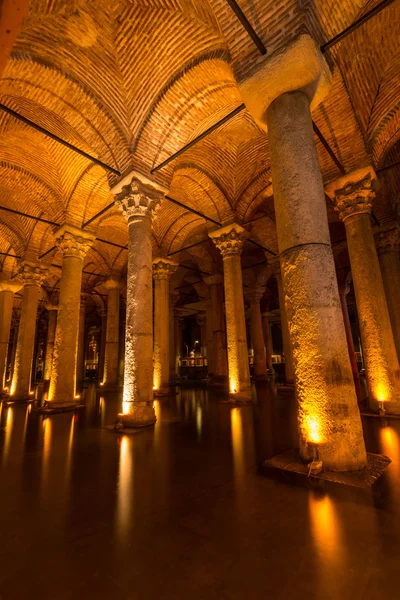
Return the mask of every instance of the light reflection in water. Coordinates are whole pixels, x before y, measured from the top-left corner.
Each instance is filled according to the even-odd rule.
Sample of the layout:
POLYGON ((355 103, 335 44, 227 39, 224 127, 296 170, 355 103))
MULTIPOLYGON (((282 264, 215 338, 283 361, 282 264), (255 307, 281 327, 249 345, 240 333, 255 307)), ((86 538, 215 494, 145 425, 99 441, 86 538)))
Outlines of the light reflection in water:
POLYGON ((117 523, 118 537, 122 539, 129 533, 128 528, 130 520, 130 515, 132 510, 133 494, 133 442, 131 437, 127 436, 122 436, 119 440, 120 455, 119 460, 119 477, 117 497, 117 523))
POLYGON ((4 464, 7 460, 10 448, 11 439, 13 428, 13 420, 14 416, 13 411, 13 407, 9 405, 7 412, 5 427, 5 436, 3 456, 3 462, 4 464))
POLYGON ((202 430, 202 408, 200 404, 198 402, 196 409, 196 424, 197 436, 199 440, 201 438, 202 430))
POLYGON ((379 430, 382 452, 392 460, 392 462, 387 469, 387 476, 390 481, 398 487, 399 485, 400 459, 400 442, 398 434, 395 429, 389 426, 380 428, 379 430))
POLYGON ((235 474, 235 478, 239 483, 242 479, 245 472, 243 437, 242 413, 240 408, 235 407, 231 409, 230 413, 231 419, 231 429, 233 453, 234 468, 235 474))
POLYGON ((46 484, 49 470, 50 453, 52 434, 52 422, 50 418, 43 418, 42 426, 43 432, 43 445, 42 468, 42 484, 46 484))

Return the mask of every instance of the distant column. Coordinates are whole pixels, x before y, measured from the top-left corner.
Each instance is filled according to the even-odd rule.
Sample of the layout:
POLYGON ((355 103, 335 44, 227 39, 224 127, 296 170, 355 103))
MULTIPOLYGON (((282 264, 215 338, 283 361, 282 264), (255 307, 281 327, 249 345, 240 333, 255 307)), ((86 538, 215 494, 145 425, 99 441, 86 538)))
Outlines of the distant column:
POLYGON ((216 274, 204 278, 204 281, 209 288, 210 294, 210 314, 212 333, 212 347, 211 360, 212 368, 211 373, 213 382, 224 384, 228 382, 228 364, 226 335, 224 317, 223 289, 224 277, 220 274, 216 274))
POLYGON ((0 276, 0 398, 6 394, 5 385, 5 379, 7 367, 7 361, 12 315, 14 298, 14 294, 21 289, 22 283, 17 282, 14 280, 8 280, 0 276))
POLYGON ((118 386, 118 369, 119 347, 119 328, 120 306, 120 295, 122 286, 119 278, 115 276, 110 276, 105 282, 105 286, 108 290, 106 337, 105 360, 104 379, 105 387, 111 387, 113 388, 118 386))
POLYGON ((260 301, 263 295, 264 291, 263 289, 257 289, 247 294, 250 303, 251 335, 254 353, 254 376, 258 379, 267 379, 267 373, 266 354, 264 342, 262 320, 261 314, 260 301))
POLYGON ((48 324, 46 344, 45 362, 44 379, 46 381, 50 381, 52 369, 53 356, 55 339, 57 319, 58 305, 51 303, 47 303, 46 307, 48 311, 48 324))

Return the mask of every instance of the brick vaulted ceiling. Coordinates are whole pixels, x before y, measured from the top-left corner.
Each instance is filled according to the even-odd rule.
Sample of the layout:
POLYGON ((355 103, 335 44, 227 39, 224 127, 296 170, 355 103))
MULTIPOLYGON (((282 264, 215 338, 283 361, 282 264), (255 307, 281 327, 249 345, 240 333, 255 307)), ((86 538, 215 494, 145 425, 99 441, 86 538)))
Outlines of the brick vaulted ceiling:
MULTIPOLYGON (((224 0, 31 0, 28 12, 3 72, 0 84, 0 102, 124 174, 135 168, 145 174, 243 102, 236 83, 260 57, 258 51, 224 0)), ((347 172, 370 161, 378 168, 400 160, 400 0, 396 1, 326 53, 333 72, 333 86, 327 98, 315 110, 312 117, 347 172)), ((277 253, 269 156, 268 139, 245 110, 155 175, 156 180, 169 188, 172 197, 220 222, 235 219, 250 226, 254 239, 277 253)), ((118 177, 0 110, 0 206, 13 208, 58 223, 68 222, 79 226, 113 201, 110 189, 118 177)), ((322 45, 379 3, 375 0, 241 0, 238 2, 270 53, 303 31, 308 31, 322 45)), ((54 226, 0 210, 0 252, 36 258, 54 246, 54 226)), ((156 217, 153 230, 154 251, 170 253, 207 236, 209 224, 191 212, 165 201, 156 217)), ((97 240, 86 258, 85 271, 107 274, 111 270, 125 272, 127 252, 97 240)), ((400 169, 391 171, 384 178, 373 210, 383 224, 395 220, 400 197, 400 169)), ((88 227, 99 237, 123 245, 127 243, 127 226, 117 209, 111 209, 88 227)), ((210 272, 219 260, 211 243, 173 255, 182 263, 210 272)), ((338 170, 319 140, 315 140, 325 182, 338 176, 338 170)), ((16 259, 0 256, 1 270, 12 273, 16 267, 16 259)), ((85 274, 84 289, 91 289, 99 280, 96 276, 85 274)), ((56 285, 60 270, 52 269, 47 285, 56 285)), ((54 265, 61 264, 55 249, 45 258, 54 265)), ((332 207, 328 206, 329 221, 338 225, 332 207)))

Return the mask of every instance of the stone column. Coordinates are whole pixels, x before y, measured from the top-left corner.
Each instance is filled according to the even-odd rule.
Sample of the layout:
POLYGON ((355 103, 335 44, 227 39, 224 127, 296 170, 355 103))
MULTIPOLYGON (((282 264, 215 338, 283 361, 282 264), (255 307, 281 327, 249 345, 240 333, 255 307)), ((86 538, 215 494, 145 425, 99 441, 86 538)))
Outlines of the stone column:
POLYGON ((201 349, 206 347, 206 319, 205 315, 201 313, 196 316, 196 321, 198 325, 200 328, 200 332, 199 347, 196 349, 201 352, 201 349))
POLYGON ((392 413, 400 414, 400 371, 377 253, 373 237, 370 214, 374 196, 373 185, 375 175, 371 169, 367 168, 352 173, 341 178, 328 186, 327 191, 334 198, 336 209, 346 228, 346 234, 361 334, 369 396, 370 408, 377 411, 381 403, 385 404, 385 409, 392 413))
POLYGON ((23 402, 32 400, 34 395, 30 391, 32 366, 33 361, 37 316, 37 311, 41 284, 46 274, 46 272, 39 263, 25 261, 20 268, 20 277, 23 282, 23 297, 19 327, 11 391, 12 400, 18 402, 23 402))
POLYGON ((5 395, 7 395, 5 388, 5 379, 7 367, 7 361, 11 324, 14 298, 14 294, 22 288, 22 283, 17 282, 14 280, 7 280, 0 275, 0 398, 5 395))
POLYGON ((386 231, 381 231, 375 236, 375 240, 385 293, 398 359, 400 360, 400 260, 399 256, 400 246, 399 233, 397 228, 386 231))
POLYGON ((107 310, 102 308, 99 312, 99 316, 101 317, 101 324, 100 347, 99 351, 98 374, 98 380, 101 386, 103 385, 105 376, 105 365, 106 345, 107 323, 107 310))
POLYGON ((251 336, 254 354, 254 374, 255 378, 260 380, 267 379, 267 375, 266 354, 264 342, 262 320, 261 314, 260 301, 265 291, 261 289, 257 289, 247 294, 250 304, 250 320, 251 336))
POLYGON ((86 323, 86 297, 82 296, 80 297, 79 310, 78 341, 77 344, 76 367, 76 394, 80 393, 83 387, 84 371, 85 346, 86 340, 86 331, 85 327, 86 323))
POLYGON ((119 348, 119 327, 120 305, 121 282, 118 277, 112 276, 105 281, 105 286, 108 290, 107 317, 106 337, 105 360, 104 382, 106 387, 114 388, 118 386, 118 370, 119 348))
POLYGON ((63 252, 62 268, 60 286, 59 305, 54 348, 52 371, 47 406, 58 410, 70 408, 80 403, 76 395, 77 375, 78 341, 78 336, 80 325, 80 307, 82 276, 84 258, 95 238, 92 234, 69 225, 63 225, 55 233, 58 246, 63 252))
POLYGON ((153 262, 154 296, 155 307, 154 314, 154 377, 153 381, 154 395, 159 396, 167 395, 171 393, 169 382, 169 360, 170 344, 169 317, 170 313, 169 302, 169 280, 172 273, 177 269, 178 264, 166 258, 156 258, 153 262))
POLYGON ((180 366, 179 362, 181 357, 182 351, 183 341, 182 337, 183 330, 184 318, 180 309, 175 309, 174 313, 175 323, 175 362, 176 376, 179 377, 180 375, 180 366))
POLYGON ((46 344, 45 360, 44 379, 46 381, 50 381, 51 377, 52 367, 54 348, 56 329, 57 319, 58 305, 48 303, 46 307, 48 311, 48 324, 46 344))
POLYGON ((212 315, 211 303, 209 303, 206 310, 206 337, 207 359, 207 364, 208 376, 212 375, 214 371, 213 345, 212 315))
POLYGON ((294 385, 294 367, 292 343, 290 336, 289 326, 285 302, 285 297, 282 280, 280 264, 278 261, 274 268, 275 276, 277 284, 280 313, 283 349, 285 360, 285 375, 286 383, 290 385, 294 385))
POLYGON ((329 233, 324 190, 314 140, 309 98, 305 93, 296 91, 280 95, 267 108, 267 119, 278 238, 284 298, 280 298, 281 309, 285 305, 289 326, 292 347, 299 415, 300 443, 301 456, 306 459, 311 458, 310 442, 318 443, 320 456, 326 468, 339 471, 360 469, 366 465, 366 455, 360 418, 345 335, 329 233))
POLYGON ((11 327, 13 331, 13 338, 11 352, 11 359, 9 377, 6 383, 9 388, 11 387, 14 369, 15 360, 17 344, 18 337, 19 323, 19 319, 15 318, 12 318, 11 327))
POLYGON ((269 320, 269 315, 267 312, 262 314, 262 326, 264 342, 266 355, 266 359, 267 369, 273 373, 273 367, 272 356, 273 352, 272 343, 272 339, 269 320))
POLYGON ((118 420, 126 427, 139 427, 153 424, 156 419, 153 403, 153 309, 152 286, 152 215, 161 201, 162 195, 159 191, 133 177, 130 185, 124 186, 122 191, 115 196, 116 203, 128 221, 128 261, 125 358, 123 402, 123 411, 118 420))
POLYGON ((211 372, 213 383, 219 383, 224 384, 228 382, 228 362, 226 342, 226 336, 224 320, 223 285, 224 280, 223 276, 219 274, 215 274, 204 278, 204 282, 209 286, 210 296, 210 310, 212 333, 212 365, 213 369, 211 372))
POLYGON ((347 304, 347 296, 350 290, 349 284, 345 281, 339 281, 339 293, 345 329, 349 355, 357 397, 359 404, 362 402, 362 391, 358 369, 357 360, 355 352, 353 339, 347 304))
POLYGON ((176 341, 175 337, 176 335, 176 326, 174 313, 174 309, 177 302, 179 298, 179 293, 170 290, 169 299, 169 344, 170 348, 169 355, 169 381, 171 384, 175 382, 176 370, 176 359, 175 355, 176 341))
POLYGON ((233 223, 209 234, 211 238, 222 254, 224 270, 225 305, 226 315, 228 351, 229 388, 231 394, 244 399, 251 400, 251 392, 246 330, 241 263, 241 253, 247 232, 240 225, 233 223))

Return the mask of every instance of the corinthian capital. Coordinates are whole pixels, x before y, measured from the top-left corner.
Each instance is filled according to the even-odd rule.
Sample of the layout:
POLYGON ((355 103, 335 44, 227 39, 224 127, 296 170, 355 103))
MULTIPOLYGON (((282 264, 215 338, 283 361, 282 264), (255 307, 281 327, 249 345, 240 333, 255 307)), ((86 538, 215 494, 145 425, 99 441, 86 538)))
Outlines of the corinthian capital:
POLYGON ((399 230, 396 228, 388 230, 383 230, 379 232, 375 236, 375 241, 378 254, 382 254, 392 252, 398 253, 400 249, 400 241, 399 230))
POLYGON ((153 260, 153 278, 156 280, 168 280, 172 273, 178 268, 178 264, 171 260, 166 258, 157 258, 153 260))
POLYGON ((225 258, 234 255, 240 255, 244 244, 249 234, 243 227, 236 223, 231 224, 223 227, 213 232, 209 233, 209 236, 220 251, 223 258, 225 258))
POLYGON ((18 271, 18 276, 22 281, 24 286, 27 285, 36 285, 40 287, 48 272, 48 269, 44 268, 41 264, 31 261, 24 261, 19 264, 18 271))
POLYGON ((135 217, 151 217, 158 207, 163 197, 163 193, 158 190, 153 186, 143 183, 139 178, 133 177, 130 184, 123 187, 121 192, 115 195, 115 200, 116 204, 123 214, 128 222, 135 217))
POLYGON ((375 197, 374 185, 376 177, 372 167, 368 167, 353 172, 342 177, 327 186, 326 190, 334 202, 335 210, 338 214, 341 220, 344 221, 349 217, 358 214, 370 214, 372 206, 372 202, 375 197))
POLYGON ((58 247, 61 249, 65 257, 77 257, 83 260, 86 254, 90 248, 96 236, 90 233, 70 225, 67 224, 62 226, 56 231, 55 235, 58 247))

